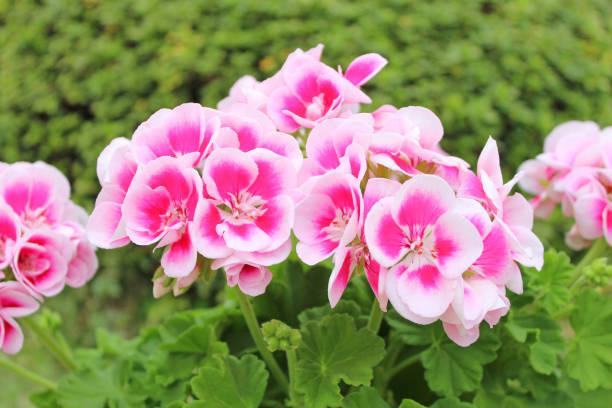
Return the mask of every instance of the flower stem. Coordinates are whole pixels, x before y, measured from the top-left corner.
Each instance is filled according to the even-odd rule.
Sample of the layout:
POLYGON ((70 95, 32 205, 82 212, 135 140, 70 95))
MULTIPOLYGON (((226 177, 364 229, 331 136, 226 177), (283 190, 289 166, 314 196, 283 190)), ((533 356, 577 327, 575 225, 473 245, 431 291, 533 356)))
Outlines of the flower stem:
POLYGON ((289 383, 285 375, 272 354, 267 348, 264 341, 257 318, 254 312, 248 297, 237 288, 236 289, 237 297, 246 323, 250 333, 262 357, 265 361, 272 374, 276 379, 278 383, 287 394, 289 391, 289 383))
POLYGON ((16 364, 8 359, 0 355, 0 366, 4 367, 20 376, 48 389, 53 390, 57 390, 57 385, 51 381, 21 366, 16 364))
POLYGON ((377 299, 374 300, 368 322, 368 328, 375 333, 378 333, 382 320, 384 312, 381 310, 377 299))
POLYGON ((289 395, 290 399, 294 404, 294 406, 298 406, 297 395, 295 388, 296 369, 297 363, 296 350, 287 350, 286 353, 289 372, 289 395))
POLYGON ((33 318, 28 316, 23 318, 20 320, 28 329, 36 334, 36 335, 45 346, 65 368, 72 371, 76 368, 76 364, 68 348, 58 343, 48 330, 40 326, 33 318))
POLYGON ((574 272, 570 286, 570 290, 575 288, 574 287, 583 279, 582 270, 588 266, 599 256, 608 248, 608 244, 605 238, 600 238, 592 244, 590 248, 577 265, 574 272))

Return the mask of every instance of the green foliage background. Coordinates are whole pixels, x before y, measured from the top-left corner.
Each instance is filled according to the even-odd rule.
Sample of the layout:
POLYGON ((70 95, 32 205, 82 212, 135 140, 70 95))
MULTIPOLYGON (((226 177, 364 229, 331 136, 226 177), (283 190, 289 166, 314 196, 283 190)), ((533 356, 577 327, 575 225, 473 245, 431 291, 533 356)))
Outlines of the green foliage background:
MULTIPOLYGON (((193 100, 214 107, 238 77, 249 73, 261 80, 278 70, 287 54, 297 47, 309 48, 322 41, 326 46, 323 58, 329 65, 347 65, 356 55, 376 51, 389 59, 389 65, 366 87, 375 105, 362 107, 370 111, 383 104, 428 106, 441 117, 447 132, 442 146, 473 163, 489 134, 498 138, 505 172, 512 173, 522 161, 540 152, 542 140, 554 125, 570 119, 595 120, 603 126, 612 124, 612 3, 608 0, 417 1, 391 0, 378 1, 292 0, 283 2, 250 0, 133 0, 0 0, 0 161, 44 160, 60 168, 72 180, 74 199, 90 211, 99 187, 95 175, 95 161, 102 148, 114 137, 129 137, 138 124, 158 109, 193 100)), ((131 247, 111 252, 99 251, 101 267, 97 278, 85 289, 68 291, 48 303, 62 314, 71 342, 92 344, 94 327, 108 327, 130 335, 143 325, 155 323, 173 310, 206 304, 206 288, 199 288, 183 298, 152 301, 149 279, 156 264, 148 249, 131 247)), ((11 391, 0 403, 24 407, 17 381, 1 386, 11 391)), ((564 227, 547 226, 540 229, 544 240, 558 244, 564 227)), ((29 343, 29 357, 38 362, 39 348, 29 343)))

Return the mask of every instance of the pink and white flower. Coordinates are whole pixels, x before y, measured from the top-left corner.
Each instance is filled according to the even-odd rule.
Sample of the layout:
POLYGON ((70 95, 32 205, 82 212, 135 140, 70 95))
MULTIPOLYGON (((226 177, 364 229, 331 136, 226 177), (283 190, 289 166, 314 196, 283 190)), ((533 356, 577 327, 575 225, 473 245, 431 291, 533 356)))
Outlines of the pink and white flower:
POLYGON ((68 238, 72 246, 73 254, 69 261, 68 269, 66 277, 66 285, 73 287, 81 287, 93 277, 98 267, 98 261, 95 252, 95 247, 88 241, 84 227, 78 222, 68 221, 53 227, 53 231, 60 233, 68 238))
POLYGON ((192 168, 186 167, 180 159, 169 157, 161 157, 148 163, 135 176, 127 192, 122 207, 122 211, 127 233, 131 241, 139 245, 147 245, 158 242, 157 248, 169 246, 162 258, 161 262, 167 275, 173 277, 187 276, 195 267, 197 254, 190 237, 189 230, 194 219, 195 210, 202 197, 202 181, 198 173, 192 168))
POLYGON ((477 169, 477 174, 466 171, 464 175, 464 179, 459 189, 459 195, 478 200, 492 218, 496 219, 504 231, 512 250, 512 254, 514 259, 526 266, 531 266, 541 269, 543 262, 543 245, 532 231, 533 223, 533 209, 522 195, 518 193, 509 196, 510 191, 522 175, 518 174, 511 180, 504 184, 499 161, 499 155, 496 142, 490 137, 479 157, 477 169))
POLYGON ((353 175, 357 180, 361 180, 364 176, 367 168, 366 157, 373 133, 372 120, 371 116, 366 114, 358 114, 345 118, 339 118, 329 119, 317 124, 311 132, 306 143, 306 151, 307 157, 300 172, 300 180, 305 181, 314 176, 323 174, 331 170, 339 169, 353 175))
POLYGON ((0 279, 4 276, 1 271, 9 265, 12 258, 14 249, 21 236, 21 228, 19 219, 9 206, 0 203, 0 279))
POLYGON ((133 149, 135 155, 139 162, 143 164, 160 157, 172 157, 182 159, 188 167, 196 167, 207 154, 211 148, 213 140, 220 124, 218 118, 212 118, 209 122, 205 119, 203 107, 196 103, 186 103, 171 109, 161 109, 156 112, 146 121, 139 125, 132 137, 133 149))
POLYGON ((69 203, 70 191, 70 186, 65 176, 54 167, 42 162, 31 163, 19 162, 11 165, 3 171, 0 187, 0 201, 11 207, 15 214, 19 217, 22 227, 27 230, 45 226, 50 226, 61 221, 69 203))
POLYGON ((233 287, 238 285, 241 291, 246 294, 252 296, 257 296, 265 293, 265 291, 272 278, 272 274, 267 267, 255 264, 238 264, 225 265, 225 269, 228 286, 233 287))
POLYGON ((263 148, 290 159, 297 170, 302 166, 303 156, 298 143, 296 139, 290 135, 277 131, 272 121, 264 114, 245 104, 235 104, 220 112, 206 108, 204 109, 207 120, 214 118, 220 120, 220 128, 214 142, 215 148, 236 148, 244 152, 248 152, 257 148, 263 148))
POLYGON ((15 354, 23 347, 23 333, 14 318, 24 317, 31 314, 38 310, 39 305, 18 282, 10 281, 12 282, 0 282, 0 349, 8 354, 15 354))
POLYGON ((268 150, 259 148, 246 153, 234 148, 224 148, 213 151, 206 162, 203 171, 203 180, 205 185, 206 199, 200 200, 195 214, 194 227, 191 231, 194 244, 201 254, 210 258, 225 258, 238 252, 255 253, 264 253, 273 251, 284 245, 289 237, 294 218, 294 203, 289 195, 296 183, 296 171, 291 161, 268 150))
POLYGON ((313 265, 333 255, 337 250, 345 247, 358 237, 363 220, 363 201, 357 179, 350 175, 340 171, 335 170, 315 179, 306 196, 296 207, 296 217, 293 230, 299 241, 296 247, 297 254, 305 264, 313 265))
POLYGON ((128 244, 130 240, 125 229, 125 223, 123 218, 122 207, 125 197, 139 166, 131 149, 131 142, 124 138, 116 138, 103 151, 98 158, 97 169, 98 177, 102 188, 96 200, 95 207, 88 221, 87 228, 88 239, 97 247, 109 249, 123 246, 128 244))
POLYGON ((58 294, 65 287, 69 263, 73 254, 73 249, 68 238, 61 234, 54 232, 49 229, 40 229, 26 235, 15 250, 15 254, 11 265, 16 280, 34 297, 42 301, 43 296, 50 297, 58 294))
POLYGON ((322 46, 308 52, 297 50, 289 56, 280 71, 276 75, 262 83, 262 87, 269 96, 267 107, 267 112, 279 130, 291 133, 301 127, 312 128, 318 123, 326 119, 337 117, 341 112, 343 105, 372 102, 358 87, 366 82, 381 69, 387 63, 385 59, 376 54, 369 54, 359 57, 351 64, 345 76, 319 61, 322 46))
POLYGON ((461 205, 450 186, 441 177, 430 175, 417 175, 403 184, 401 189, 393 196, 381 199, 372 208, 365 222, 365 238, 371 254, 382 266, 391 268, 386 279, 386 292, 395 309, 406 318, 422 324, 434 321, 446 310, 452 300, 457 279, 478 259, 483 249, 482 239, 475 226, 456 210, 461 205))
MULTIPOLYGON (((364 226, 361 222, 358 238, 347 247, 338 248, 334 255, 334 267, 331 274, 328 289, 328 295, 332 308, 336 305, 343 293, 354 271, 363 270, 370 286, 377 299, 382 310, 387 311, 387 297, 385 291, 385 280, 388 270, 380 265, 371 255, 365 239, 364 226)), ((373 178, 368 180, 363 199, 364 203, 363 218, 365 219, 373 205, 381 199, 395 194, 401 187, 400 183, 392 180, 380 178, 373 178)))

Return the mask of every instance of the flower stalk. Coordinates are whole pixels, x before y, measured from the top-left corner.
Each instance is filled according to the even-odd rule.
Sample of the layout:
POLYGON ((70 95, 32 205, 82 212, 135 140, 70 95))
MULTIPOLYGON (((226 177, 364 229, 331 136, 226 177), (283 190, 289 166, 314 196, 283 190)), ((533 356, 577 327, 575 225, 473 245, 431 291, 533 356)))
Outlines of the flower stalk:
POLYGON ((287 378, 275 359, 271 352, 267 349, 258 321, 248 297, 237 288, 235 290, 237 295, 241 310, 250 333, 262 357, 278 383, 285 392, 289 394, 289 383, 287 378))
POLYGON ((20 376, 41 386, 54 391, 57 390, 57 385, 51 381, 17 364, 2 356, 0 356, 0 366, 5 368, 20 376))
POLYGON ((76 368, 76 364, 68 347, 59 343, 51 334, 48 330, 39 325, 32 317, 23 317, 21 320, 28 329, 36 335, 44 345, 65 368, 71 371, 76 368))

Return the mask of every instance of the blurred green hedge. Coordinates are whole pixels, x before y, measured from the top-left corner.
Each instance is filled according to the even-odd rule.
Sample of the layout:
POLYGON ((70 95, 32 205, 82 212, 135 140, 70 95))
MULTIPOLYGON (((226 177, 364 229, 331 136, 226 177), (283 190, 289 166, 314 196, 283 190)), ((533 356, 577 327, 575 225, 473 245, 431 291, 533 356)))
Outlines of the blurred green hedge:
MULTIPOLYGON (((0 161, 42 159, 59 167, 73 182, 75 200, 90 210, 99 187, 94 173, 97 154, 113 137, 130 136, 138 124, 159 108, 194 100, 213 107, 228 91, 233 82, 246 73, 262 79, 278 70, 287 54, 297 47, 308 48, 320 42, 325 44, 324 60, 331 65, 346 64, 362 53, 379 52, 391 62, 366 88, 376 103, 368 111, 384 103, 427 106, 439 114, 446 128, 445 149, 474 163, 489 133, 499 139, 506 173, 513 172, 521 161, 540 152, 542 139, 555 124, 571 119, 591 119, 610 126, 612 109, 612 4, 609 0, 419 1, 386 0, 382 1, 290 0, 283 2, 251 0, 145 0, 0 0, 0 161)), ((122 288, 137 285, 137 291, 149 291, 153 262, 142 250, 130 249, 101 253, 103 279, 97 279, 91 289, 96 295, 119 299, 122 288)))

